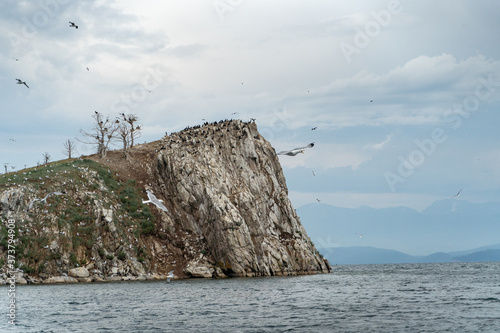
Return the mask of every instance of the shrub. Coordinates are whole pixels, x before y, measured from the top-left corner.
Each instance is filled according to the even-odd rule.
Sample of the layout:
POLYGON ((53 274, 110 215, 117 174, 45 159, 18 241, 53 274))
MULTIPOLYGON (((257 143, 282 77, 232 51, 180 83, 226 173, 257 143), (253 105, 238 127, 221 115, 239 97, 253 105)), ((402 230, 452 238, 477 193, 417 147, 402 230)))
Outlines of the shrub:
POLYGON ((126 253, 122 251, 120 251, 120 253, 118 255, 118 259, 122 261, 126 259, 126 253))

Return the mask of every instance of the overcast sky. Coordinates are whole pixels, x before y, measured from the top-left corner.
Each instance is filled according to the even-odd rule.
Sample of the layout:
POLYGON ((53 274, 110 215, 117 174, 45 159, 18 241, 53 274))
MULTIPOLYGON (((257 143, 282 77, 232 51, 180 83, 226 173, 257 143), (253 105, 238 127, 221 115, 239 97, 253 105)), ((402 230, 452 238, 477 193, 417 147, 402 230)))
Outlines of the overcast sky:
MULTIPOLYGON (((178 131, 189 125, 229 118, 256 119, 259 130, 278 151, 315 142, 315 147, 294 157, 280 156, 291 198, 296 207, 319 200, 340 207, 377 207, 406 206, 420 210, 434 201, 451 197, 463 188, 460 199, 474 202, 500 201, 500 45, 498 41, 500 3, 496 1, 313 1, 275 0, 141 1, 53 0, 27 1, 13 0, 0 2, 0 166, 2 174, 7 162, 9 171, 35 165, 47 151, 54 160, 63 159, 63 142, 79 136, 79 129, 91 129, 94 110, 114 118, 121 112, 137 114, 144 129, 140 142, 158 140, 167 132, 178 131), (16 84, 17 77, 30 87, 16 84), (69 27, 69 20, 78 25, 78 29, 69 27)), ((78 155, 94 153, 87 146, 78 143, 78 155)))

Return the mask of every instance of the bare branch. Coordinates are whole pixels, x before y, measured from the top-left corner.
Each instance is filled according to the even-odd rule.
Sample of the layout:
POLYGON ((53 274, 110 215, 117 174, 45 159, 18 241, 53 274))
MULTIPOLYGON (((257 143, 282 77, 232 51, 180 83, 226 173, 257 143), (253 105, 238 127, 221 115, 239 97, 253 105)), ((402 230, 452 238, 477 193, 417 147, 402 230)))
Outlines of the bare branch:
POLYGON ((134 143, 134 139, 136 139, 140 137, 141 131, 141 127, 135 124, 140 119, 136 116, 138 115, 130 114, 126 115, 123 113, 121 113, 122 121, 128 124, 129 126, 129 135, 130 139, 129 140, 130 144, 129 147, 133 147, 134 143))
POLYGON ((50 154, 47 152, 43 153, 42 155, 44 162, 45 166, 48 163, 51 158, 50 154))
POLYGON ((95 113, 92 117, 94 118, 95 122, 93 129, 89 132, 82 129, 79 131, 82 135, 88 138, 88 141, 81 140, 77 138, 77 140, 85 144, 95 145, 97 149, 97 153, 101 158, 106 156, 109 146, 113 141, 117 139, 116 133, 118 130, 118 125, 116 122, 109 119, 109 116, 105 118, 101 113, 95 111, 95 113))
POLYGON ((76 149, 76 145, 74 142, 69 139, 65 142, 64 143, 64 147, 63 154, 64 154, 68 156, 68 158, 72 158, 72 154, 76 149))

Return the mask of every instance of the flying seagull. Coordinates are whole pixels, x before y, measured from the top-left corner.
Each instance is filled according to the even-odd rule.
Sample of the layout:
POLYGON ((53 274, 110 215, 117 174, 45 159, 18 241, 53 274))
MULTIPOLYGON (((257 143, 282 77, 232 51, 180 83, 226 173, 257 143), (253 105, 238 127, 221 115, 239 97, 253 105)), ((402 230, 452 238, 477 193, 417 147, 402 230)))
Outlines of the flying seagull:
POLYGON ((17 80, 17 84, 23 84, 28 88, 30 87, 25 83, 27 82, 25 82, 20 79, 15 79, 17 80))
POLYGON ((162 210, 164 211, 168 211, 166 207, 163 204, 164 201, 160 199, 157 199, 157 198, 151 191, 147 190, 147 195, 149 199, 150 200, 145 201, 143 200, 142 202, 143 204, 148 203, 152 203, 162 210))
POLYGON ((18 61, 19 61, 19 58, 12 58, 13 60, 18 61))
POLYGON ((354 233, 360 237, 363 237, 363 234, 356 233, 354 233))
POLYGON ((313 142, 304 147, 301 147, 295 148, 291 150, 285 151, 281 151, 276 154, 278 155, 282 155, 295 156, 300 153, 304 153, 304 150, 308 148, 312 148, 314 146, 314 142, 313 142))
POLYGON ((317 128, 318 127, 315 127, 311 128, 311 130, 316 130, 317 128))
POLYGON ((174 276, 174 272, 173 270, 169 272, 167 276, 167 283, 170 283, 171 278, 175 277, 174 276))
POLYGON ((462 190, 461 188, 454 197, 459 197, 462 190))
POLYGON ((52 192, 47 194, 43 199, 36 198, 31 201, 28 208, 28 212, 33 207, 34 203, 38 202, 38 201, 42 203, 46 204, 48 197, 52 195, 62 195, 66 194, 64 192, 60 192, 56 191, 57 192, 52 192))
POLYGON ((70 24, 69 27, 76 27, 74 28, 78 29, 78 25, 77 25, 74 23, 70 21, 69 24, 70 24))

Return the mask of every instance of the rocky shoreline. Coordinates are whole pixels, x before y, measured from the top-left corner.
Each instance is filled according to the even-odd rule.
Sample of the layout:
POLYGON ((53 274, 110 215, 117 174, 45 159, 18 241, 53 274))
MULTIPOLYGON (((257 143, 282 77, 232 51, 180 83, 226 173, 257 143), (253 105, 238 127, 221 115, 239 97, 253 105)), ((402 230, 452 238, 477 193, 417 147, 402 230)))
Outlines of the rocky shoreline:
MULTIPOLYGON (((15 271, 11 276, 13 276, 16 285, 39 284, 64 284, 83 283, 106 282, 129 281, 165 280, 167 280, 167 276, 160 274, 150 274, 128 275, 122 276, 114 275, 106 277, 102 277, 98 275, 90 275, 90 272, 86 268, 83 267, 79 268, 70 269, 69 274, 58 276, 52 276, 45 278, 29 276, 20 270, 15 271)), ((4 273, 0 273, 0 285, 10 284, 11 279, 4 273)))

